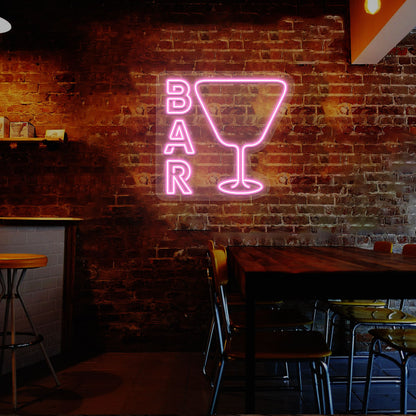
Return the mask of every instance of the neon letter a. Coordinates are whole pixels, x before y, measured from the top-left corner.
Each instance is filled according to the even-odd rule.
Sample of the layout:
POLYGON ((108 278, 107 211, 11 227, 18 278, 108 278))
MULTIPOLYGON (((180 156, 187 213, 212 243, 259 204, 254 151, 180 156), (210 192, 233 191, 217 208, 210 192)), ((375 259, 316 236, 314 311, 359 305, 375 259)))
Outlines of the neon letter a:
POLYGON ((183 147, 186 154, 191 155, 196 153, 194 149, 184 120, 180 119, 176 119, 169 134, 169 138, 170 142, 165 146, 163 153, 167 155, 173 154, 175 147, 183 147))

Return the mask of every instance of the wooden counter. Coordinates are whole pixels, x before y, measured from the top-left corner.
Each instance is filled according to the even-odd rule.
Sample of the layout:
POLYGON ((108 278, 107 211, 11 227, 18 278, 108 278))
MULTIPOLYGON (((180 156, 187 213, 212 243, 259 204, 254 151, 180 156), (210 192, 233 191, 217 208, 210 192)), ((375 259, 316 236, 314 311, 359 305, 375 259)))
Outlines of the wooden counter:
POLYGON ((65 226, 64 247, 63 291, 62 308, 62 333, 61 346, 63 354, 70 354, 73 343, 73 322, 74 300, 76 296, 75 291, 75 267, 76 245, 76 232, 78 224, 84 219, 73 217, 19 217, 0 217, 0 225, 19 225, 54 226, 65 226))

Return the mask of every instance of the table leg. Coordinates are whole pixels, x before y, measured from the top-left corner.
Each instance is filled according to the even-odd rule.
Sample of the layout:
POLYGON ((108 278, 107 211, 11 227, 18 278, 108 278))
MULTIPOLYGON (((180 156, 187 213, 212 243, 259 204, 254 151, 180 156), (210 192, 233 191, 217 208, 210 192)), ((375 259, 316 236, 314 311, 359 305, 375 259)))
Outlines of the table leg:
POLYGON ((247 328, 246 347, 246 413, 254 413, 255 409, 255 368, 256 364, 255 359, 255 293, 250 284, 250 279, 246 278, 246 324, 247 328))

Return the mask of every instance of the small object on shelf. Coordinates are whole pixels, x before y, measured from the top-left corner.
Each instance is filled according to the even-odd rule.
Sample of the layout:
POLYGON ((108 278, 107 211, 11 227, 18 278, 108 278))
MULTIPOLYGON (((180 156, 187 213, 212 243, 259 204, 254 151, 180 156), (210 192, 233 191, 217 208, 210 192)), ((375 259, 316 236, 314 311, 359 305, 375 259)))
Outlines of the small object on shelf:
POLYGON ((53 130, 46 130, 45 137, 46 140, 58 140, 65 141, 66 137, 66 133, 64 129, 55 129, 53 130))
POLYGON ((31 123, 27 122, 11 122, 10 125, 10 137, 15 138, 31 138, 35 137, 35 128, 31 123))
POLYGON ((1 117, 0 118, 0 138, 4 138, 9 137, 10 133, 10 123, 8 118, 3 116, 1 117))

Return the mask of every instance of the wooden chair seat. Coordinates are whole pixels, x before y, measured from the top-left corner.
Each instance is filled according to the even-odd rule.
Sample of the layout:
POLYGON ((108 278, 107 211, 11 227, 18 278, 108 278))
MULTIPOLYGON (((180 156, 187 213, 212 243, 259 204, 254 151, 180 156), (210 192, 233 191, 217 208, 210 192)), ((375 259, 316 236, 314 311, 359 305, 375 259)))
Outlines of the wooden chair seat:
MULTIPOLYGON (((255 355, 257 360, 304 360, 325 358, 331 355, 331 351, 328 347, 321 333, 314 331, 284 331, 282 332, 259 332, 256 336, 256 347, 255 355)), ((246 339, 245 332, 239 332, 231 336, 230 341, 227 345, 225 353, 229 359, 245 359, 245 347, 246 339)))
POLYGON ((386 306, 386 301, 384 300, 372 299, 340 299, 338 300, 328 300, 328 303, 330 307, 335 306, 377 306, 382 307, 386 306))
MULTIPOLYGON (((260 329, 271 328, 282 328, 307 327, 312 325, 312 319, 307 317, 296 309, 264 309, 260 308, 255 310, 256 327, 260 329)), ((246 311, 241 309, 237 310, 237 311, 231 308, 230 319, 230 324, 232 329, 239 330, 246 328, 246 311)))
POLYGON ((382 341, 389 346, 397 350, 401 350, 409 353, 416 354, 416 329, 408 328, 378 328, 368 331, 372 336, 382 341))

